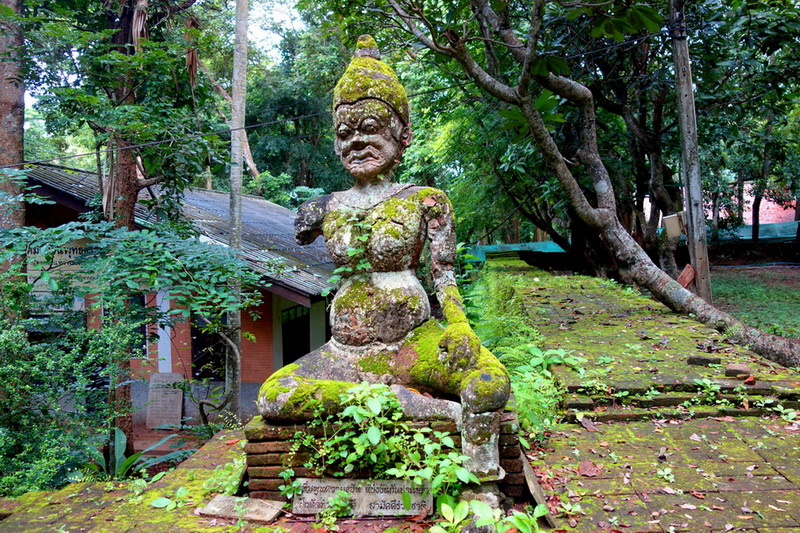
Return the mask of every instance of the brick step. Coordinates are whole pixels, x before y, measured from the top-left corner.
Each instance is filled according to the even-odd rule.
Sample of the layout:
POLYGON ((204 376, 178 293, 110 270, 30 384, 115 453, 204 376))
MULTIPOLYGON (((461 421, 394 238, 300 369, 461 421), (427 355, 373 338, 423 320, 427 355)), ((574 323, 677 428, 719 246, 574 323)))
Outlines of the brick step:
POLYGON ((585 418, 595 422, 623 422, 665 419, 688 419, 708 417, 721 417, 725 416, 744 417, 762 416, 769 413, 769 410, 762 408, 751 408, 747 409, 723 406, 695 405, 690 407, 661 407, 647 408, 624 406, 586 410, 573 409, 566 411, 564 421, 570 423, 578 423, 579 419, 585 418))
MULTIPOLYGON (((562 408, 569 410, 577 410, 590 411, 600 407, 608 407, 612 408, 629 407, 649 408, 687 406, 708 402, 698 402, 702 397, 701 393, 670 392, 662 394, 644 396, 632 395, 598 395, 566 394, 562 400, 562 408)), ((716 398, 717 405, 741 407, 744 400, 750 408, 759 407, 765 404, 775 404, 779 403, 786 408, 800 409, 800 401, 781 399, 773 396, 720 394, 716 398)))

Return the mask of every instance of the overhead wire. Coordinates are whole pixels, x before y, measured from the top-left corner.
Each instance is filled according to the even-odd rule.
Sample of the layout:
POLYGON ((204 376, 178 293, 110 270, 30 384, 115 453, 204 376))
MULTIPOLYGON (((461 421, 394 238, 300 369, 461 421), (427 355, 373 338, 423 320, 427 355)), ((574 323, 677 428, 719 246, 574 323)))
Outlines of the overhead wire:
MULTIPOLYGON (((179 142, 214 135, 230 134, 236 131, 253 129, 278 124, 284 122, 296 121, 326 115, 328 112, 319 112, 247 125, 240 128, 229 128, 204 132, 199 132, 179 137, 157 140, 105 149, 98 153, 105 154, 111 154, 121 151, 179 142)), ((658 33, 649 33, 643 36, 621 42, 601 48, 568 56, 564 59, 574 59, 593 55, 640 42, 658 33)), ((96 157, 98 152, 94 151, 23 162, 23 164, 44 164, 82 157, 96 157)), ((429 89, 408 95, 412 97, 438 92, 455 88, 461 88, 463 84, 450 85, 452 86, 429 89)), ((8 165, 0 165, 0 170, 18 167, 20 164, 10 164, 8 165)), ((475 84, 471 80, 466 84, 475 84)))

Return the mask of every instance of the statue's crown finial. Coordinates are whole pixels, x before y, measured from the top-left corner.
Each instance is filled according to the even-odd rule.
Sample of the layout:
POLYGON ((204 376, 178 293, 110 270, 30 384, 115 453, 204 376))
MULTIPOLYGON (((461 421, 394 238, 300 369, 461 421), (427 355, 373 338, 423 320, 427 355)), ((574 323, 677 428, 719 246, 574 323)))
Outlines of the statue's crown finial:
POLYGON ((381 59, 380 51, 377 44, 372 36, 367 34, 359 36, 356 46, 355 57, 370 57, 377 60, 381 59))
POLYGON ((405 91, 392 68, 382 60, 377 44, 371 35, 361 35, 357 42, 355 56, 338 82, 334 89, 333 108, 345 104, 351 104, 366 98, 373 98, 383 101, 395 110, 406 125, 409 121, 409 102, 405 91))

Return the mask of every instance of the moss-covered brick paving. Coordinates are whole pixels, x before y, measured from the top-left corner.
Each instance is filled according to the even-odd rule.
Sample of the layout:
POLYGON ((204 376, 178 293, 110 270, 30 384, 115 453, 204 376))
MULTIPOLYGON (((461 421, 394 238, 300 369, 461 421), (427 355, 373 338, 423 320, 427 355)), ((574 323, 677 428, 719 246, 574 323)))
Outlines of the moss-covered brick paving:
MULTIPOLYGON (((148 485, 143 491, 137 490, 131 483, 109 482, 76 483, 54 492, 28 493, 16 499, 0 499, 0 532, 23 532, 28 533, 61 531, 68 532, 118 533, 125 532, 162 532, 179 533, 241 531, 232 521, 205 518, 194 514, 195 509, 213 497, 203 484, 214 475, 216 467, 245 457, 241 446, 244 436, 242 431, 228 431, 218 434, 189 459, 157 481, 148 485), (180 488, 182 506, 169 511, 155 508, 149 505, 159 497, 175 498, 180 488)), ((253 524, 254 529, 260 524, 253 524)))
MULTIPOLYGON (((586 359, 578 368, 561 367, 554 370, 564 388, 564 415, 543 443, 528 453, 552 509, 560 508, 556 531, 585 532, 754 531, 758 533, 800 533, 800 425, 791 419, 791 410, 800 407, 800 372, 782 368, 743 348, 732 345, 714 331, 634 292, 611 282, 576 276, 555 277, 540 271, 526 277, 534 282, 519 295, 528 317, 546 339, 546 348, 564 348, 586 359), (725 375, 725 364, 747 363, 755 379, 752 385, 725 375), (776 417, 775 406, 779 401, 787 411, 776 417)), ((194 515, 195 508, 210 498, 202 486, 215 467, 243 455, 237 440, 242 434, 219 435, 187 461, 139 496, 127 486, 111 483, 77 484, 52 493, 30 493, 13 500, 0 498, 0 531, 148 531, 190 532, 240 530, 229 522, 213 521, 194 515), (190 492, 185 506, 169 512, 149 505, 156 497, 173 495, 181 486, 190 492)), ((531 273, 531 268, 519 261, 505 261, 501 267, 510 273, 531 273)))
MULTIPOLYGON (((559 367, 554 370, 564 390, 564 416, 540 448, 529 455, 552 508, 560 501, 572 507, 573 514, 562 513, 557 519, 557 530, 573 532, 621 531, 627 532, 716 531, 800 532, 800 425, 777 417, 769 401, 779 401, 790 410, 800 394, 800 373, 779 366, 743 348, 731 344, 713 330, 613 282, 577 276, 556 277, 539 271, 522 297, 529 318, 545 338, 545 349, 563 348, 586 359, 578 368, 559 367), (727 363, 746 363, 755 378, 753 385, 724 375, 727 363), (595 424, 580 425, 582 418, 595 424)), ((508 262, 509 268, 525 269, 520 263, 508 262)))

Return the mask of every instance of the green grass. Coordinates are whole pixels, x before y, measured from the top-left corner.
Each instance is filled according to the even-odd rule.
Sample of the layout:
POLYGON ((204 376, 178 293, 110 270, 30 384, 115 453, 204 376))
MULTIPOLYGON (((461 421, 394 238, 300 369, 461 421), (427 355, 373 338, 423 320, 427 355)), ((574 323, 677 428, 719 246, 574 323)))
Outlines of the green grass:
POLYGON ((727 268, 712 270, 712 290, 715 305, 737 317, 748 325, 761 329, 767 332, 789 337, 800 337, 800 269, 780 268, 770 269, 762 268, 756 269, 727 268))

